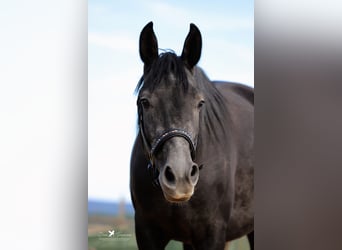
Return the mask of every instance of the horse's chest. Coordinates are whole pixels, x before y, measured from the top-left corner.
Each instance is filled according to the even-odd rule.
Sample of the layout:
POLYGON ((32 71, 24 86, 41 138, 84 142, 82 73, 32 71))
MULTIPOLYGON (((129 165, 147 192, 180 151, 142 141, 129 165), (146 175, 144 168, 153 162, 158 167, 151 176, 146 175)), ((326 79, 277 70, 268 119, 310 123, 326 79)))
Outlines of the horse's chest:
POLYGON ((195 213, 189 209, 175 208, 169 208, 167 212, 158 216, 163 219, 159 221, 160 226, 172 239, 180 240, 185 242, 190 239, 196 229, 193 223, 197 218, 194 217, 195 213))

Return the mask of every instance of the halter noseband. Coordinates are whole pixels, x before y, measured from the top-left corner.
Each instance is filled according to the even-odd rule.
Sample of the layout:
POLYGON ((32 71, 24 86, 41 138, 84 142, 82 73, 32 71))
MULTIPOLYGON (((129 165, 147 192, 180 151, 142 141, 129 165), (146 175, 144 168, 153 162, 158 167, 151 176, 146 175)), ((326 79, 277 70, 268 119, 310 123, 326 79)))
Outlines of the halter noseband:
POLYGON ((186 131, 182 129, 176 128, 169 129, 164 131, 161 135, 154 139, 151 145, 147 141, 144 129, 143 118, 143 114, 140 106, 139 109, 139 129, 143 144, 147 153, 147 157, 149 161, 148 170, 153 180, 154 184, 159 185, 158 179, 158 170, 154 166, 154 156, 165 142, 170 139, 174 137, 181 137, 185 139, 189 143, 191 156, 193 160, 195 159, 196 149, 196 145, 190 134, 186 131))

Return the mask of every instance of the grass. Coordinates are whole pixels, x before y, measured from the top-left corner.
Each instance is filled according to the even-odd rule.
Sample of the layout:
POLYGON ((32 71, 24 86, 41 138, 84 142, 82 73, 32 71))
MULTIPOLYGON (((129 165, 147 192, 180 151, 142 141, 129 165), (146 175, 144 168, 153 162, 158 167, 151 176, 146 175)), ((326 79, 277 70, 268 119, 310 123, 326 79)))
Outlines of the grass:
MULTIPOLYGON (((134 231, 134 219, 131 217, 126 217, 122 216, 118 217, 114 217, 104 216, 99 215, 97 216, 90 216, 88 220, 88 250, 137 250, 136 241, 134 231), (108 231, 110 231, 115 229, 114 236, 110 237, 108 231)), ((248 250, 249 248, 248 242, 246 237, 242 238, 229 243, 229 250, 248 250)), ((179 250, 183 249, 181 243, 176 241, 170 241, 165 250, 179 250)))
MULTIPOLYGON (((122 250, 137 250, 137 247, 134 236, 128 239, 112 238, 99 238, 96 236, 89 236, 88 239, 88 249, 91 250, 122 250)), ((182 249, 182 244, 179 242, 175 241, 171 241, 168 245, 166 249, 169 250, 178 250, 182 249)))

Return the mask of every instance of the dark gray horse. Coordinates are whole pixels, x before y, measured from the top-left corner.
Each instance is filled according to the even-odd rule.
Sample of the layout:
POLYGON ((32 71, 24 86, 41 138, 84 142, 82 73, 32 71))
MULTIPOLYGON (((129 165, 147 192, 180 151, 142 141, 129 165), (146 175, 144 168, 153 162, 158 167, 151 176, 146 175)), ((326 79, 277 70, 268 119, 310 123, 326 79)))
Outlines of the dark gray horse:
POLYGON ((223 250, 226 242, 247 235, 252 249, 253 245, 254 212, 253 207, 253 169, 254 153, 253 149, 254 103, 253 89, 239 84, 223 82, 211 82, 200 68, 196 66, 200 58, 202 43, 200 31, 194 24, 190 24, 190 30, 185 41, 182 54, 179 58, 172 52, 166 52, 159 55, 157 40, 153 30, 153 23, 149 22, 140 33, 140 56, 144 63, 144 73, 137 87, 138 96, 139 132, 132 152, 130 184, 132 200, 135 210, 135 222, 137 243, 140 250, 164 249, 171 239, 183 242, 184 249, 223 250))

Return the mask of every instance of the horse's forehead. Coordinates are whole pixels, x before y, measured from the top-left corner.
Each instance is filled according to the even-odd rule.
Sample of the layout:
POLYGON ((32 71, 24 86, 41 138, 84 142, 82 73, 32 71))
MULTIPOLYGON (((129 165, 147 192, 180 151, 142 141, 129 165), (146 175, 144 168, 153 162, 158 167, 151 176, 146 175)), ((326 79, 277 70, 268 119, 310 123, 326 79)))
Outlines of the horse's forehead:
MULTIPOLYGON (((172 72, 168 72, 162 79, 158 81, 154 88, 146 88, 142 90, 143 94, 148 96, 153 97, 157 99, 169 98, 170 96, 174 98, 174 97, 178 97, 178 99, 182 97, 188 98, 197 96, 199 91, 197 89, 196 83, 191 73, 187 71, 186 74, 187 79, 187 83, 182 84, 182 83, 176 81, 180 81, 180 78, 176 74, 172 72)), ((149 81, 153 82, 155 80, 150 77, 149 81)))
MULTIPOLYGON (((194 88, 196 88, 196 83, 193 76, 190 72, 190 71, 186 69, 187 70, 185 70, 188 83, 188 84, 194 88)), ((167 81, 168 79, 171 83, 175 84, 178 78, 177 77, 175 74, 176 73, 170 72, 167 77, 167 81)))
POLYGON ((186 86, 187 91, 184 91, 183 84, 180 84, 176 82, 180 80, 179 79, 173 72, 171 72, 164 78, 164 82, 161 87, 161 90, 169 90, 169 93, 174 95, 175 94, 185 94, 185 96, 190 95, 196 95, 197 91, 197 88, 196 83, 192 75, 188 72, 186 72, 187 80, 186 86))
POLYGON ((175 74, 171 72, 171 73, 168 74, 167 79, 173 83, 174 83, 178 80, 177 79, 175 74))

